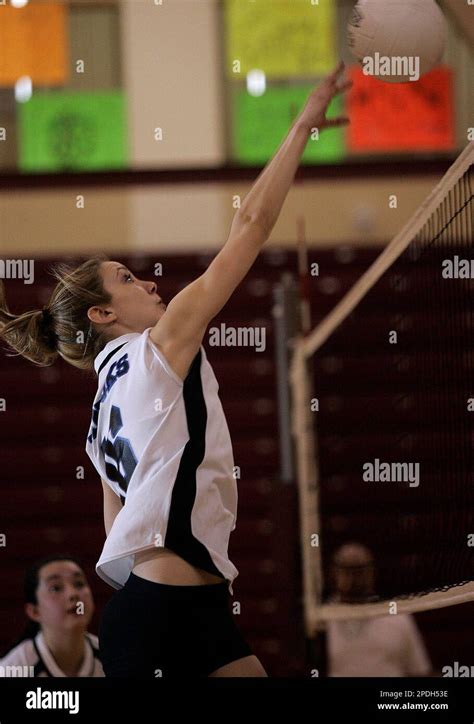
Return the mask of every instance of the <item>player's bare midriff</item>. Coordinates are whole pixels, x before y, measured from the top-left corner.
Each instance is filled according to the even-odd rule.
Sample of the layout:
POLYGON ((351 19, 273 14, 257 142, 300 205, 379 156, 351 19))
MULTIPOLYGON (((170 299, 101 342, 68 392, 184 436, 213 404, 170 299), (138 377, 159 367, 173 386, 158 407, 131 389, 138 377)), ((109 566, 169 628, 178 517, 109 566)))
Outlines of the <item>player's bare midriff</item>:
POLYGON ((201 585, 217 583, 222 583, 224 579, 207 572, 190 564, 171 550, 162 547, 158 549, 152 549, 135 554, 135 561, 133 569, 134 574, 147 580, 170 585, 201 585))

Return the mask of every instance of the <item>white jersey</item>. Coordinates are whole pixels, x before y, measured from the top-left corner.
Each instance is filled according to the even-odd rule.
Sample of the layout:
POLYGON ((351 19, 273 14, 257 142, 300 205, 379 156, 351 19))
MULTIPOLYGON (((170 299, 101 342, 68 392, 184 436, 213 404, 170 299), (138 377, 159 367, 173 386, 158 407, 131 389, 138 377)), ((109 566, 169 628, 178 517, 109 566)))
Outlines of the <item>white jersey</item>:
POLYGON ((411 614, 395 614, 363 620, 356 619, 329 622, 327 628, 329 663, 329 677, 395 677, 428 676, 432 667, 423 641, 411 614))
POLYGON ((228 541, 237 516, 237 493, 232 446, 226 419, 218 394, 218 384, 202 344, 195 357, 184 382, 171 368, 161 352, 149 337, 149 328, 142 333, 128 333, 110 341, 96 357, 94 364, 98 377, 98 390, 93 405, 92 421, 86 444, 86 451, 99 474, 124 503, 113 524, 96 567, 99 576, 116 589, 124 586, 134 565, 134 554, 157 547, 167 547, 193 565, 227 580, 232 595, 232 581, 239 573, 228 557, 228 541))
MULTIPOLYGON (((0 677, 10 678, 15 677, 63 677, 67 676, 58 666, 45 642, 43 634, 40 630, 35 637, 26 639, 12 649, 0 661, 0 677)), ((83 662, 77 676, 82 677, 104 677, 99 651, 98 638, 87 632, 84 636, 84 655, 83 662)))

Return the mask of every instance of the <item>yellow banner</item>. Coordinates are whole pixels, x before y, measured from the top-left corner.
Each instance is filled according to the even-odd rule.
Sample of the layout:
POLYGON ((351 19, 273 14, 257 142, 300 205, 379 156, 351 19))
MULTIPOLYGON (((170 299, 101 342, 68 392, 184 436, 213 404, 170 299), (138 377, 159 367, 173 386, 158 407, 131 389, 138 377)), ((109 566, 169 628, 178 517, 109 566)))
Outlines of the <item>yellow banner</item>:
POLYGON ((336 0, 226 0, 225 10, 226 54, 226 73, 229 78, 240 81, 251 70, 262 70, 268 78, 281 78, 324 75, 337 63, 336 12, 336 0))

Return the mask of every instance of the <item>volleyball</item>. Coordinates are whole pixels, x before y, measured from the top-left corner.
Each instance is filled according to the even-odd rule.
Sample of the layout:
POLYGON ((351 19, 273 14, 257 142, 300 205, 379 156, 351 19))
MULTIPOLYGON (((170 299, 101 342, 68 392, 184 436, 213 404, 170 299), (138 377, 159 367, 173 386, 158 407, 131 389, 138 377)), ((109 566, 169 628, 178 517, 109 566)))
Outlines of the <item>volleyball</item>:
POLYGON ((354 8, 347 27, 348 45, 354 57, 361 63, 364 73, 389 82, 405 82, 416 81, 441 62, 446 42, 446 22, 443 14, 435 0, 365 0, 359 0, 354 8))

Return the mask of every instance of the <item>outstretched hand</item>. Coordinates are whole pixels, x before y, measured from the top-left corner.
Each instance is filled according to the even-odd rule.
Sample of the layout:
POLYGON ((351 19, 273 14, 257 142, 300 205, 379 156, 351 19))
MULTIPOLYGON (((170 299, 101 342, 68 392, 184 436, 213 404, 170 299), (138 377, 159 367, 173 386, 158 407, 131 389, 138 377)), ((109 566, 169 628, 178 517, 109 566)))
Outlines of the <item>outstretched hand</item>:
POLYGON ((340 78, 345 68, 343 61, 340 61, 337 67, 327 76, 320 83, 311 93, 302 111, 298 117, 297 122, 307 128, 308 132, 315 128, 320 131, 327 128, 338 127, 348 124, 351 120, 346 116, 341 116, 330 119, 326 118, 327 109, 332 99, 352 87, 352 81, 345 81, 340 78))

